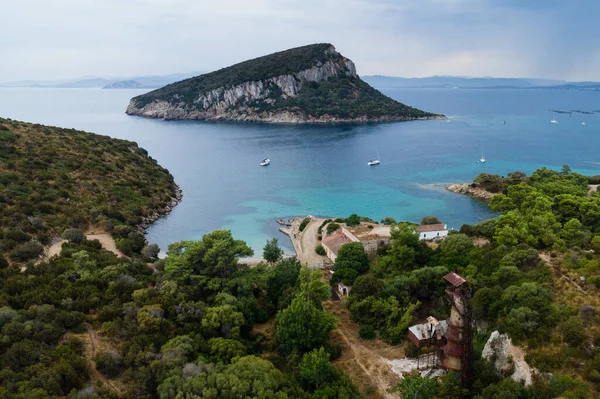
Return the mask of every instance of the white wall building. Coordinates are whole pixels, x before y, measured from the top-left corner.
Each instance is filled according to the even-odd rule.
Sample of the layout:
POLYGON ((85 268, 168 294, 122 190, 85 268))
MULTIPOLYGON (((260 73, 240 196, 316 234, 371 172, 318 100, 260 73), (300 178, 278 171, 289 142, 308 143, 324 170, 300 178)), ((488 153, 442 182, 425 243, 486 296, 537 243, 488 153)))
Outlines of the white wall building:
POLYGON ((416 227, 415 229, 419 234, 420 240, 429 240, 437 238, 442 238, 448 236, 448 230, 446 224, 433 224, 429 225, 421 225, 416 227))

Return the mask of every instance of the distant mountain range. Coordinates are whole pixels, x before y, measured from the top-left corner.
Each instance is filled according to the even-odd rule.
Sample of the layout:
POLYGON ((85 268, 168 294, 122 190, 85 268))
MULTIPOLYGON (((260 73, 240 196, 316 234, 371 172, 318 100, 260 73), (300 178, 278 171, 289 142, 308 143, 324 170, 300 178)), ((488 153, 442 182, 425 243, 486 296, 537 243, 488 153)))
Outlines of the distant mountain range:
MULTIPOLYGON (((571 82, 562 80, 527 78, 464 77, 460 76, 435 76, 419 78, 410 78, 376 75, 361 76, 362 80, 379 89, 412 88, 454 88, 467 89, 485 88, 504 89, 517 88, 575 90, 600 90, 600 82, 571 82)), ((205 72, 177 73, 166 75, 105 78, 101 77, 86 77, 72 80, 52 81, 41 81, 27 80, 5 83, 0 83, 0 87, 27 87, 50 88, 159 88, 172 83, 200 75, 205 72)))
POLYGON ((28 80, 5 83, 0 83, 0 87, 26 87, 49 88, 116 88, 118 87, 109 87, 116 84, 116 86, 123 85, 123 88, 159 88, 174 82, 200 75, 204 72, 196 72, 186 73, 177 73, 161 76, 152 76, 118 77, 114 78, 92 77, 86 77, 72 80, 50 81, 40 81, 28 80), (132 81, 138 85, 126 83, 132 81))
POLYGON ((596 82, 570 82, 562 80, 541 79, 529 78, 504 78, 482 77, 440 76, 436 76, 420 78, 408 78, 374 75, 361 77, 364 81, 375 87, 380 89, 407 88, 459 88, 463 89, 470 88, 495 88, 499 89, 520 88, 538 88, 574 90, 600 90, 600 83, 596 82))

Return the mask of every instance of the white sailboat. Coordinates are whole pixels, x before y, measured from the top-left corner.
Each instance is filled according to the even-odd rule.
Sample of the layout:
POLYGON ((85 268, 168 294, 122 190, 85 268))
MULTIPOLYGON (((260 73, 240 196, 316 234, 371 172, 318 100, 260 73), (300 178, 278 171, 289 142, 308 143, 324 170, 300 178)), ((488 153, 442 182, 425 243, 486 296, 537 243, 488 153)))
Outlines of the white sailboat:
POLYGON ((558 120, 556 120, 554 111, 553 113, 553 120, 552 118, 551 123, 557 124, 558 122, 558 120))
POLYGON ((481 163, 485 163, 486 161, 485 156, 484 158, 483 147, 482 145, 482 154, 479 162, 481 163))
POLYGON ((380 157, 377 149, 377 158, 375 159, 369 160, 367 163, 368 166, 372 166, 379 165, 380 163, 380 157))
POLYGON ((582 126, 586 126, 586 123, 584 122, 581 123, 582 126))
POLYGON ((270 159, 268 158, 266 158, 262 161, 261 161, 259 165, 262 166, 266 166, 270 164, 270 159))

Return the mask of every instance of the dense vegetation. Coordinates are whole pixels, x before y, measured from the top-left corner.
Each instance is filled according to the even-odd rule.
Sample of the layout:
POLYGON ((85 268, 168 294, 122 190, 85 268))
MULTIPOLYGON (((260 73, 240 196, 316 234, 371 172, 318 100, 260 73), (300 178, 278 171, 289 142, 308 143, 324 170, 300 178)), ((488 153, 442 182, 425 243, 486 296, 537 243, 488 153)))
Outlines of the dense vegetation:
POLYGON ((170 245, 167 259, 157 263, 155 272, 142 261, 116 257, 89 241, 66 244, 60 256, 22 273, 13 265, 0 270, 0 398, 43 398, 47 397, 92 398, 181 398, 186 397, 219 398, 358 398, 360 394, 347 377, 329 364, 329 360, 339 355, 340 348, 329 343, 329 333, 335 326, 335 318, 321 308, 320 302, 330 296, 320 272, 304 270, 296 260, 280 261, 272 267, 261 266, 250 268, 237 264, 238 257, 252 255, 252 250, 242 241, 234 240, 229 231, 214 231, 196 242, 181 242, 170 245), (90 336, 94 330, 98 332, 96 368, 112 381, 111 386, 101 386, 95 378, 91 382, 88 366, 91 354, 90 336), (275 319, 275 336, 253 332, 253 325, 275 319))
POLYGON ((25 262, 40 255, 42 248, 69 228, 84 229, 91 223, 112 232, 121 243, 125 252, 138 252, 145 244, 143 237, 137 233, 135 228, 148 216, 165 207, 175 195, 176 186, 172 176, 135 143, 69 129, 31 124, 4 119, 0 120, 0 265, 6 257, 14 262, 25 262))
MULTIPOLYGON (((336 52, 328 50, 334 48, 329 44, 325 43, 299 47, 250 60, 213 72, 175 83, 136 97, 131 100, 138 110, 155 101, 165 101, 188 110, 203 110, 205 105, 197 102, 200 95, 221 88, 227 89, 245 82, 263 81, 265 97, 247 103, 241 100, 230 107, 243 109, 244 113, 249 111, 248 107, 258 113, 286 111, 314 118, 326 116, 342 119, 366 118, 371 119, 409 119, 435 115, 402 104, 384 95, 356 76, 349 73, 345 65, 346 59, 336 52), (341 67, 336 76, 320 82, 301 82, 299 77, 294 78, 302 85, 298 95, 291 97, 284 94, 280 86, 272 82, 265 82, 270 78, 283 75, 289 75, 321 65, 332 60, 341 67)), ((223 93, 215 100, 223 100, 223 93)))
POLYGON ((386 96, 357 77, 347 75, 329 79, 318 84, 312 83, 305 85, 296 97, 283 98, 278 97, 273 105, 262 102, 258 110, 299 110, 309 116, 316 117, 327 115, 343 119, 366 117, 373 118, 416 118, 434 115, 398 102, 386 96))
POLYGON ((176 97, 185 101, 192 101, 201 93, 213 90, 222 87, 232 87, 248 81, 258 81, 282 75, 290 74, 310 68, 319 62, 323 63, 339 56, 334 53, 325 53, 332 45, 328 43, 319 43, 290 49, 249 60, 212 72, 188 79, 170 84, 164 87, 139 96, 135 98, 140 106, 147 104, 155 100, 161 100, 170 101, 176 97))
MULTIPOLYGON (((412 225, 404 222, 392 228, 392 242, 374 261, 367 263, 359 245, 347 244, 342 247, 336 261, 333 282, 341 280, 353 284, 347 306, 365 338, 371 338, 375 332, 382 340, 398 344, 405 339, 409 325, 430 315, 444 320, 450 314, 443 275, 454 270, 468 279, 472 287, 474 314, 476 322, 474 380, 465 392, 451 376, 437 381, 414 375, 404 379, 397 389, 406 397, 437 398, 553 398, 557 397, 576 398, 597 397, 600 383, 600 320, 596 314, 600 299, 600 194, 588 191, 588 183, 594 179, 574 173, 566 165, 560 172, 541 168, 528 177, 522 172, 513 172, 505 178, 493 175, 479 175, 474 184, 499 193, 489 202, 492 209, 501 213, 498 219, 462 227, 460 232, 451 233, 439 246, 431 246, 420 240, 412 225), (508 334, 514 342, 527 347, 526 361, 542 373, 535 374, 533 384, 526 387, 497 372, 491 362, 480 357, 483 345, 493 329, 508 334)), ((414 347, 409 344, 406 353, 415 356, 414 347)), ((427 217, 424 223, 437 221, 432 217, 427 217)))

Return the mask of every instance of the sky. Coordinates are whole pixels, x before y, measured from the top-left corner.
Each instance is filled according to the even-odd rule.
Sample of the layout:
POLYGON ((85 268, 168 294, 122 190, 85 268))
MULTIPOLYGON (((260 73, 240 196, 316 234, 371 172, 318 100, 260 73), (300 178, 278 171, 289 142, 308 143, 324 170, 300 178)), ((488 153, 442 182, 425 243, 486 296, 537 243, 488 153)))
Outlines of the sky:
POLYGON ((325 42, 332 43, 340 53, 354 61, 360 75, 382 75, 412 77, 442 75, 549 78, 576 81, 600 79, 600 0, 203 0, 6 0, 2 6, 2 33, 0 37, 0 82, 23 80, 61 80, 87 76, 124 77, 198 71, 210 71, 265 54, 307 44, 325 42))

